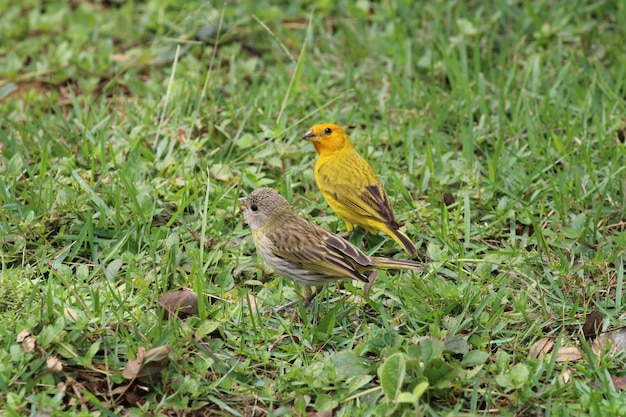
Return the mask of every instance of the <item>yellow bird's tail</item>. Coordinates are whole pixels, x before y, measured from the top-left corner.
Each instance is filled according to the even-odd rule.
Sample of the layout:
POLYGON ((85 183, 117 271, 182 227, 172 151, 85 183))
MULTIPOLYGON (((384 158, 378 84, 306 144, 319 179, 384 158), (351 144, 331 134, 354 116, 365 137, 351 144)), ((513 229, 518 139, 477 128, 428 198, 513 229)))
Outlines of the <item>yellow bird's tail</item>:
POLYGON ((392 237, 399 245, 403 247, 408 254, 414 259, 420 259, 417 249, 411 240, 404 234, 400 230, 391 228, 387 226, 384 231, 392 237))

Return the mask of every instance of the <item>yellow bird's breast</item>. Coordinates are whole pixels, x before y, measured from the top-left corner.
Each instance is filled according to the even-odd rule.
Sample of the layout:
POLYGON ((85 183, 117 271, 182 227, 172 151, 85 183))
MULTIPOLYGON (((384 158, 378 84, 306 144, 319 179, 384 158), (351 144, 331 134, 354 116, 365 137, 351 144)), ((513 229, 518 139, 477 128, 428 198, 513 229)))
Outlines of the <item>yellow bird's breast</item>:
POLYGON ((384 192, 378 178, 368 163, 356 152, 352 150, 348 152, 335 154, 318 158, 315 169, 315 177, 319 188, 328 204, 335 213, 346 222, 349 231, 353 229, 351 225, 356 224, 373 233, 380 228, 376 225, 380 222, 377 214, 378 208, 371 206, 370 199, 371 190, 380 188, 384 192))

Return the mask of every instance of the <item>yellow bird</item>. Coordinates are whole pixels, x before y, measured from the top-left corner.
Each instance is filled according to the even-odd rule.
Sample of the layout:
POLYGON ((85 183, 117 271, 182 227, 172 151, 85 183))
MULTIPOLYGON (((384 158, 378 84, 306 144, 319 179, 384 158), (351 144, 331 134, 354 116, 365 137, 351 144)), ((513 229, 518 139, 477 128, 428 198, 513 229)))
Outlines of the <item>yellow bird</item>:
MULTIPOLYGON (((320 287, 334 281, 354 279, 369 283, 369 279, 362 273, 377 269, 410 269, 422 272, 426 267, 420 262, 410 260, 368 256, 351 243, 344 239, 297 215, 291 208, 289 204, 276 190, 269 188, 259 188, 246 197, 238 199, 242 204, 242 212, 251 229, 256 248, 266 263, 278 273, 295 281, 304 287, 307 302, 311 301, 317 293, 312 292, 311 287, 320 287)), ((274 310, 279 311, 294 304, 293 302, 274 310)))
POLYGON ((359 155, 350 139, 342 128, 334 124, 317 124, 304 134, 303 138, 311 142, 319 155, 315 165, 315 178, 319 188, 328 204, 339 217, 343 219, 349 232, 353 231, 355 224, 374 234, 381 231, 391 236, 414 259, 418 258, 418 252, 412 241, 400 230, 387 194, 382 184, 370 165, 359 155))

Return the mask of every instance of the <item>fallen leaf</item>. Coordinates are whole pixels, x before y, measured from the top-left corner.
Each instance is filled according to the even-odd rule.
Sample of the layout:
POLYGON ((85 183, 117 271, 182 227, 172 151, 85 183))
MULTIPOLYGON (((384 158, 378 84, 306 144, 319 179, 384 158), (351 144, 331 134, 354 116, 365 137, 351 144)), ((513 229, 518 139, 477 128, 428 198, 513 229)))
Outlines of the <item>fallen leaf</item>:
POLYGON ((617 391, 621 391, 625 389, 626 387, 626 376, 613 376, 612 379, 614 386, 617 391))
POLYGON ((26 329, 24 329, 18 333, 17 339, 17 343, 22 343, 27 337, 31 336, 31 334, 30 330, 26 329))
POLYGON ((181 290, 170 291, 162 296, 159 301, 159 305, 165 309, 164 319, 168 320, 175 315, 177 315, 181 318, 198 314, 198 297, 196 293, 192 291, 183 289, 181 290))
POLYGON ((591 345, 592 350, 596 355, 600 355, 608 349, 612 352, 617 353, 626 350, 626 329, 622 328, 618 328, 620 329, 610 332, 606 332, 597 337, 591 345))
POLYGON ((529 358, 532 359, 542 358, 551 351, 554 345, 554 339, 545 337, 539 340, 532 345, 529 350, 529 358))
POLYGON ((575 347, 562 347, 558 349, 556 360, 558 362, 576 362, 582 360, 583 358, 579 350, 575 347))
POLYGON ((60 372, 63 370, 63 366, 61 362, 58 358, 54 356, 51 356, 47 358, 46 362, 48 369, 52 372, 60 372))
POLYGON ((172 349, 171 345, 164 345, 146 351, 144 347, 139 347, 135 358, 128 361, 122 373, 124 378, 132 381, 136 379, 146 383, 152 383, 161 379, 160 373, 167 366, 163 361, 167 358, 172 349))
POLYGON ((609 338, 605 335, 601 335, 601 336, 594 340, 591 344, 591 348, 594 353, 599 356, 606 351, 607 347, 608 346, 606 345, 611 343, 609 338))
POLYGON ((52 412, 52 407, 48 406, 44 406, 34 412, 33 417, 49 417, 53 415, 52 412))
POLYGON ((333 411, 331 410, 327 410, 325 411, 321 411, 319 412, 315 411, 311 411, 307 412, 307 417, 332 417, 333 415, 333 411))
POLYGON ((592 339, 596 338, 602 325, 603 317, 601 313, 597 311, 593 311, 588 314, 585 322, 583 326, 582 330, 584 337, 588 339, 592 339))
MULTIPOLYGON (((286 334, 282 334, 277 340, 272 343, 268 345, 268 352, 270 352, 281 342, 286 339, 288 339, 292 336, 286 334)), ((294 336, 295 342, 298 343, 299 341, 300 340, 296 337, 298 336, 294 336)))
POLYGON ((145 363, 157 361, 161 361, 167 358, 169 354, 172 350, 172 346, 168 345, 161 345, 163 346, 156 347, 151 349, 145 353, 145 363))
POLYGON ((444 192, 443 195, 443 201, 446 206, 449 206, 455 203, 455 199, 453 195, 449 192, 444 192))
POLYGON ((621 329, 615 331, 611 333, 611 339, 613 343, 613 348, 615 351, 624 350, 626 349, 626 329, 624 328, 619 328, 621 329))
POLYGON ((65 317, 75 321, 78 319, 78 314, 75 310, 65 307, 64 310, 64 315, 65 317))
POLYGON ((35 348, 36 344, 36 340, 28 329, 24 329, 18 334, 17 338, 17 342, 21 344, 23 349, 25 353, 31 353, 35 348))
POLYGON ((258 303, 255 296, 249 293, 247 299, 248 304, 250 313, 254 313, 257 312, 258 308, 258 303))
POLYGON ((571 379, 571 375, 569 369, 565 369, 562 373, 557 376, 557 379, 562 383, 560 384, 565 385, 569 383, 571 379))
POLYGON ((137 380, 145 384, 149 385, 153 385, 160 382, 162 378, 161 371, 167 367, 167 364, 160 362, 151 362, 144 365, 141 370, 137 376, 137 380))
POLYGON ((140 371, 142 366, 146 351, 144 347, 140 346, 137 352, 137 356, 133 359, 129 360, 126 364, 122 373, 122 376, 126 379, 132 380, 136 378, 140 371))

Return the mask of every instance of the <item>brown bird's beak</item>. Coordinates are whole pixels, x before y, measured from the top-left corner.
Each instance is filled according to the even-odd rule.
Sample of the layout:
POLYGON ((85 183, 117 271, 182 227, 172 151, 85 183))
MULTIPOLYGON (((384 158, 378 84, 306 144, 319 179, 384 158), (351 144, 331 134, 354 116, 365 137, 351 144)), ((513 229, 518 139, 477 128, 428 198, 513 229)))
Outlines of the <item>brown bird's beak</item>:
POLYGON ((316 137, 315 132, 314 134, 313 130, 309 130, 303 135, 302 139, 311 140, 316 137))

